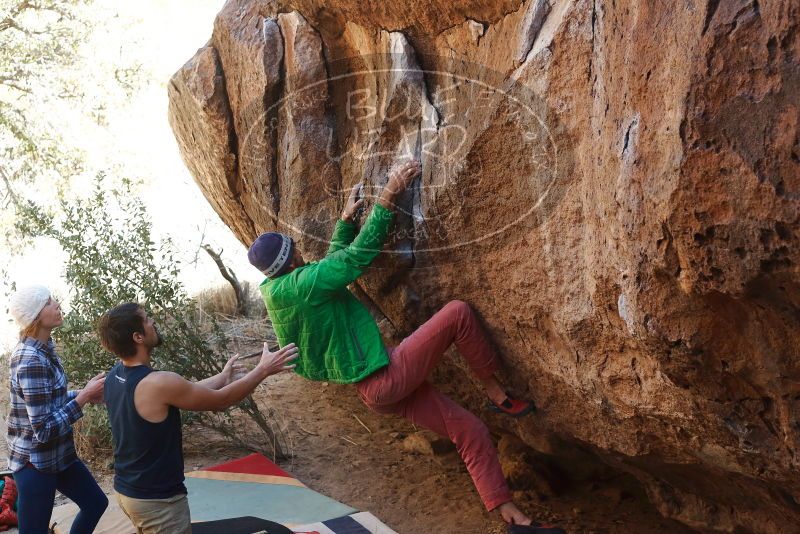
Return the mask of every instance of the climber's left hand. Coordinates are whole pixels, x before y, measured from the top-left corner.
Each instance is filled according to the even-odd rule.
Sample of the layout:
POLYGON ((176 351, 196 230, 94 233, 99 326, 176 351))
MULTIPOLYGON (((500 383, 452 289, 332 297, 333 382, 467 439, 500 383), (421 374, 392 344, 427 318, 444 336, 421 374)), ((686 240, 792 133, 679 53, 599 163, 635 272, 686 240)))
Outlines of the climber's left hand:
POLYGON ((341 219, 345 222, 351 223, 355 222, 356 215, 364 203, 364 199, 358 197, 363 184, 357 183, 351 190, 345 207, 341 215, 341 219))

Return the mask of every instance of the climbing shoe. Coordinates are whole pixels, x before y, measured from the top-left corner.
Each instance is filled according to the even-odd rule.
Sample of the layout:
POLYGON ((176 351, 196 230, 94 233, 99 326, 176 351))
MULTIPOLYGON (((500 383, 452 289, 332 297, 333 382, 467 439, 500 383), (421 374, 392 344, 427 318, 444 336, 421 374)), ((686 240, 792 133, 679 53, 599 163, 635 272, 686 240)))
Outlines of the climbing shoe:
POLYGON ((563 529, 550 525, 537 523, 533 523, 530 525, 508 525, 508 534, 566 534, 563 529))
POLYGON ((510 394, 506 393, 507 399, 500 404, 496 404, 490 400, 487 406, 491 411, 511 416, 516 418, 521 417, 536 410, 533 401, 520 400, 513 398, 510 394))

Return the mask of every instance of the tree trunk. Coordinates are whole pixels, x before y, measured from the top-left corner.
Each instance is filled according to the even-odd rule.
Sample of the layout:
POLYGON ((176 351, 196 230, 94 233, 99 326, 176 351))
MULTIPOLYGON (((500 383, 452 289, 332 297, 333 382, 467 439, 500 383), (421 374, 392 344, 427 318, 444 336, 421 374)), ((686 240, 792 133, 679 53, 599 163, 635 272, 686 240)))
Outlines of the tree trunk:
POLYGON ((246 315, 246 302, 244 293, 241 284, 233 271, 224 264, 221 258, 221 251, 218 253, 213 250, 210 245, 204 244, 200 246, 202 247, 214 261, 223 277, 230 283, 233 288, 236 300, 236 313, 238 316, 242 316, 246 315))

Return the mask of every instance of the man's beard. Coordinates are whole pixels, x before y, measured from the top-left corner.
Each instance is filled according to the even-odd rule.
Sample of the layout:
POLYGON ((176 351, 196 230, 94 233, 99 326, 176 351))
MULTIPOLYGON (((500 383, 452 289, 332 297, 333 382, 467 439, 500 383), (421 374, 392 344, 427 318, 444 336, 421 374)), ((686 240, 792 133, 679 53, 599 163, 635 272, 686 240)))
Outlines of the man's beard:
POLYGON ((160 333, 157 327, 156 328, 154 324, 154 330, 156 334, 156 341, 153 347, 157 347, 162 345, 163 341, 163 338, 160 333))

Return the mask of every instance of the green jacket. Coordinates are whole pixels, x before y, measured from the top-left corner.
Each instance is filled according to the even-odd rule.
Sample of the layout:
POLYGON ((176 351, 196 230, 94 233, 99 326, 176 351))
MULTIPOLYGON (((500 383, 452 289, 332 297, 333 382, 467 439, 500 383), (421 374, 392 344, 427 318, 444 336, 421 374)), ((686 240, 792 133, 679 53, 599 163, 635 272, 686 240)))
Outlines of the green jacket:
POLYGON ((296 361, 296 372, 307 379, 343 383, 358 382, 388 364, 389 360, 376 323, 366 308, 352 294, 346 287, 358 278, 380 252, 385 242, 394 213, 377 203, 359 233, 356 225, 339 220, 336 224, 329 249, 324 258, 272 279, 266 278, 259 287, 280 346, 295 342, 301 355, 296 361))

